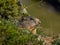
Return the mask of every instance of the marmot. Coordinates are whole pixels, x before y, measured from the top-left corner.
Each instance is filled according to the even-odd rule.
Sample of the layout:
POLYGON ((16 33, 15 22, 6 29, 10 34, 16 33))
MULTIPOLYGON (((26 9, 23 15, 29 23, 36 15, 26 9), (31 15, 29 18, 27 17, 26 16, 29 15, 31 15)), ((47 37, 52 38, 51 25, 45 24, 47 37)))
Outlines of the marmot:
POLYGON ((19 21, 18 24, 19 27, 26 28, 27 29, 34 34, 36 34, 36 27, 40 25, 41 23, 41 21, 37 18, 29 16, 22 16, 19 21))

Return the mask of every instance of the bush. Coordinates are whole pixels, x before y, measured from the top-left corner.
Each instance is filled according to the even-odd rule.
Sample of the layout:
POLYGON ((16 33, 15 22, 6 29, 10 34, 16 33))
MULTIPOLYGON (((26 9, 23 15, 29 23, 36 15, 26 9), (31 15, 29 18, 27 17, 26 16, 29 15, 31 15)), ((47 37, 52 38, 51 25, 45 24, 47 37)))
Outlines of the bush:
MULTIPOLYGON (((43 42, 42 41, 38 41, 37 38, 39 36, 34 35, 31 33, 26 29, 20 29, 22 28, 18 29, 18 28, 15 24, 13 20, 13 22, 9 20, 1 19, 0 20, 0 45, 30 45, 28 44, 33 45, 42 45, 43 42)), ((44 35, 40 29, 41 28, 37 28, 37 33, 40 35, 44 36, 44 35)), ((60 39, 58 39, 52 44, 55 45, 59 45, 60 43, 60 39)))
POLYGON ((0 43, 4 45, 14 45, 14 44, 19 42, 17 42, 19 39, 19 34, 16 27, 12 22, 2 19, 1 21, 0 19, 1 24, 0 22, 0 35, 1 33, 0 38, 1 38, 0 43))
POLYGON ((16 24, 15 20, 8 19, 10 15, 11 17, 12 15, 12 19, 13 18, 19 15, 20 13, 19 7, 21 7, 17 5, 17 2, 19 1, 15 0, 0 0, 0 17, 1 15, 0 20, 0 45, 29 45, 27 44, 31 43, 31 45, 35 45, 38 44, 37 39, 36 41, 36 36, 32 34, 26 29, 18 29, 18 26, 17 28, 16 24), (2 17, 2 18, 1 19, 1 17, 2 17), (5 18, 5 19, 4 20, 4 18, 5 18), (7 19, 9 20, 6 20, 7 19))
MULTIPOLYGON (((30 44, 30 45, 42 45, 42 41, 39 41, 37 40, 37 36, 32 34, 27 29, 21 29, 21 28, 20 29, 16 26, 16 23, 15 20, 8 19, 7 21, 6 18, 8 18, 9 16, 12 16, 13 19, 15 17, 17 16, 20 15, 20 10, 19 10, 19 6, 17 4, 18 1, 17 0, 0 0, 0 16, 2 16, 0 17, 0 45, 29 45, 30 44), (1 17, 3 17, 2 19, 1 17), (4 18, 5 18, 5 19, 4 18)), ((39 35, 45 35, 40 31, 40 28, 37 29, 37 32, 39 35)), ((57 41, 57 42, 60 42, 60 41, 57 41)), ((18 21, 17 19, 16 21, 18 21)), ((25 15, 25 16, 27 16, 25 15)), ((57 44, 57 43, 56 43, 57 44)))
POLYGON ((56 39, 56 41, 51 44, 53 45, 60 45, 60 39, 56 39))
POLYGON ((11 20, 0 19, 0 45, 28 45, 28 43, 33 43, 31 45, 35 44, 34 45, 38 44, 37 39, 36 41, 36 36, 32 34, 26 29, 18 29, 18 28, 14 23, 14 22, 9 21, 11 20))
POLYGON ((8 16, 13 16, 14 17, 18 15, 19 15, 19 6, 17 4, 18 0, 0 0, 0 15, 5 18, 8 18, 8 16))

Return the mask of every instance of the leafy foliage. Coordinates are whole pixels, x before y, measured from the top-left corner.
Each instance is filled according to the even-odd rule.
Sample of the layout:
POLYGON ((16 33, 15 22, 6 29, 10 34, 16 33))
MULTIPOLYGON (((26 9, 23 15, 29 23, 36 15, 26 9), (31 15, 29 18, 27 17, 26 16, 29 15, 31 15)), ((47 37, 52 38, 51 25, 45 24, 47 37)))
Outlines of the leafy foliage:
MULTIPOLYGON (((19 6, 17 4, 18 1, 17 0, 0 0, 0 16, 2 16, 0 17, 0 45, 29 45, 30 44, 30 45, 42 45, 42 41, 39 41, 36 38, 38 37, 36 35, 31 34, 32 33, 27 30, 27 29, 21 29, 21 28, 20 29, 16 26, 15 20, 10 20, 10 19, 6 20, 6 18, 8 18, 9 16, 16 17, 17 15, 20 15, 20 12, 19 12, 19 6), (2 19, 1 17, 3 17, 2 19), (5 18, 5 19, 4 18, 5 18)), ((39 35, 44 35, 40 30, 40 28, 37 29, 37 32, 39 35)), ((58 43, 60 43, 60 40, 57 40, 56 43, 58 45, 58 43)))
POLYGON ((60 39, 56 39, 56 41, 51 44, 53 45, 60 45, 60 39))
MULTIPOLYGON (((42 41, 38 41, 37 38, 37 36, 32 34, 26 29, 20 29, 22 28, 18 29, 18 27, 14 24, 15 23, 9 20, 1 19, 0 20, 0 45, 30 45, 28 44, 33 45, 37 45, 41 44, 42 45, 43 42, 42 41)), ((37 30, 38 34, 42 35, 43 34, 40 30, 40 28, 37 28, 38 32, 37 30)), ((58 45, 59 42, 60 44, 60 41, 59 40, 55 40, 57 41, 52 44, 57 44, 58 45)))
MULTIPOLYGON (((29 42, 32 43, 32 45, 34 44, 36 45, 36 36, 32 34, 27 30, 26 29, 18 29, 18 27, 16 27, 16 25, 15 26, 14 23, 8 20, 2 19, 0 20, 0 37, 1 39, 0 39, 0 43, 1 45, 25 45, 25 44, 28 44, 29 42), (33 43, 32 42, 33 42, 33 43)), ((38 42, 37 43, 38 43, 38 42)))
POLYGON ((17 1, 19 0, 0 0, 0 15, 5 18, 8 18, 8 16, 14 16, 12 17, 19 15, 19 6, 17 5, 17 1))

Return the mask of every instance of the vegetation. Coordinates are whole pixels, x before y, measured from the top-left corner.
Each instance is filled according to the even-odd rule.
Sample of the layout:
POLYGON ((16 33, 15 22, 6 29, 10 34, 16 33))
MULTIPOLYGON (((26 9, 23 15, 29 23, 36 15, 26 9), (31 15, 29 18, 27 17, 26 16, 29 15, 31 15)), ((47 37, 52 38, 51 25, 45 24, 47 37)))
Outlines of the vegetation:
MULTIPOLYGON (((26 29, 22 29, 17 27, 16 24, 15 20, 11 19, 11 16, 13 18, 19 16, 17 15, 21 15, 20 12, 20 8, 19 10, 20 6, 17 5, 17 2, 19 1, 13 0, 0 0, 0 45, 42 45, 43 43, 43 41, 38 41, 37 38, 39 36, 35 35, 34 35, 26 29)), ((37 28, 37 34, 40 35, 45 36, 44 33, 39 29, 41 28, 37 28)), ((58 39, 52 44, 55 45, 60 45, 60 40, 58 39)), ((16 20, 17 22, 17 19, 16 20)))
POLYGON ((19 6, 17 5, 17 1, 15 0, 0 0, 0 16, 6 18, 8 18, 10 16, 14 17, 18 15, 19 15, 19 6))
POLYGON ((19 11, 19 6, 17 5, 17 1, 15 0, 0 0, 0 45, 25 45, 29 43, 27 42, 32 42, 30 43, 34 42, 35 45, 34 39, 35 41, 35 36, 28 31, 29 30, 23 29, 18 29, 18 27, 16 25, 15 20, 11 19, 10 18, 12 17, 13 18, 19 15, 20 13, 19 14, 20 9, 19 11), (6 19, 7 19, 7 20, 6 21, 6 19), (29 32, 29 33, 28 34, 28 32, 29 32), (10 16, 10 17, 9 17, 9 16, 10 16))
POLYGON ((14 24, 15 23, 9 20, 2 19, 0 20, 0 45, 28 45, 28 43, 32 43, 31 45, 33 45, 33 44, 35 45, 38 44, 37 39, 36 39, 36 36, 30 33, 28 30, 25 29, 18 29, 18 27, 16 27, 16 25, 14 24), (33 42, 33 43, 32 43, 33 42))

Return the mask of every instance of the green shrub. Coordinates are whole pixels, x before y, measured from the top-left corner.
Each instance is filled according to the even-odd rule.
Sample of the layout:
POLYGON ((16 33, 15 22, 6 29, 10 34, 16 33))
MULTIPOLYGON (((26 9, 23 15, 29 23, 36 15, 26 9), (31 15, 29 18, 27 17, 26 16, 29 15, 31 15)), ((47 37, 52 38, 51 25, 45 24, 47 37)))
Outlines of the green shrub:
POLYGON ((0 15, 5 18, 7 18, 9 16, 14 16, 12 17, 19 15, 19 6, 17 4, 18 0, 0 0, 0 15))
POLYGON ((17 42, 19 39, 19 34, 16 27, 12 22, 2 19, 1 21, 0 19, 0 35, 1 33, 0 38, 1 38, 0 43, 4 45, 14 45, 14 44, 19 42, 17 42))
MULTIPOLYGON (((20 13, 19 7, 21 7, 17 5, 18 0, 0 0, 0 17, 1 15, 0 20, 0 45, 29 45, 27 44, 34 45, 42 45, 42 42, 37 40, 37 36, 32 34, 31 35, 31 31, 30 33, 27 29, 20 29, 22 28, 19 29, 16 25, 16 24, 15 20, 13 20, 7 19, 9 20, 3 19, 5 18, 9 18, 7 17, 12 16, 13 19, 15 17, 21 14, 20 13), (1 18, 2 16, 3 18, 1 18)), ((41 28, 37 28, 37 34, 42 35, 44 35, 44 33, 41 33, 43 32, 39 29, 41 28)), ((59 45, 57 44, 60 43, 60 40, 57 40, 56 43, 53 44, 59 45)), ((25 14, 25 16, 26 16, 26 15, 25 14)), ((16 21, 17 21, 17 20, 16 19, 16 21)))
POLYGON ((36 44, 39 42, 36 41, 36 36, 30 33, 28 30, 24 29, 18 29, 18 28, 14 23, 14 22, 9 21, 11 20, 0 19, 0 39, 1 37, 0 41, 0 45, 27 45, 29 42, 33 44, 31 45, 36 44), (36 43, 36 42, 37 42, 37 43, 36 43))
POLYGON ((56 39, 56 41, 51 44, 53 45, 60 45, 60 39, 56 39))
MULTIPOLYGON (((27 44, 34 45, 42 45, 43 42, 42 41, 38 41, 36 35, 34 35, 31 33, 26 29, 20 29, 22 28, 18 29, 18 28, 15 24, 15 23, 9 20, 1 19, 0 20, 0 45, 29 45, 27 44)), ((43 35, 45 34, 41 32, 40 28, 37 28, 37 34, 42 35, 43 35)), ((58 39, 52 44, 55 45, 59 45, 60 43, 60 39, 58 39)))

